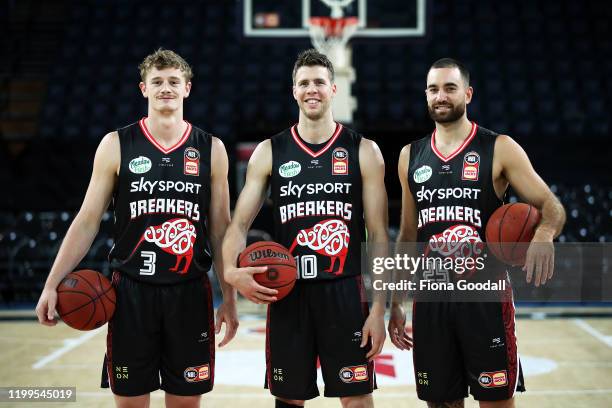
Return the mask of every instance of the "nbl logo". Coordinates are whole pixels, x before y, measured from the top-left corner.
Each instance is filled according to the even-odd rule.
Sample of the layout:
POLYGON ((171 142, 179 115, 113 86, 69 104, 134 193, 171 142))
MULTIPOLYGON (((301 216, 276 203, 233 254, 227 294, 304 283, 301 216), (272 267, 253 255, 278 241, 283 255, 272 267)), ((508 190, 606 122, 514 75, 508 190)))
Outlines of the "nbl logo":
POLYGON ((477 181, 479 173, 480 157, 478 153, 472 151, 465 154, 463 162, 462 176, 462 180, 477 181))
POLYGON ((348 151, 341 147, 339 147, 333 150, 332 157, 332 175, 348 175, 348 151))
POLYGON ((184 152, 184 174, 188 175, 199 176, 199 161, 200 155, 198 150, 191 147, 187 147, 184 152))
POLYGON ((348 153, 343 149, 336 149, 333 153, 335 159, 342 160, 346 159, 348 155, 348 153))

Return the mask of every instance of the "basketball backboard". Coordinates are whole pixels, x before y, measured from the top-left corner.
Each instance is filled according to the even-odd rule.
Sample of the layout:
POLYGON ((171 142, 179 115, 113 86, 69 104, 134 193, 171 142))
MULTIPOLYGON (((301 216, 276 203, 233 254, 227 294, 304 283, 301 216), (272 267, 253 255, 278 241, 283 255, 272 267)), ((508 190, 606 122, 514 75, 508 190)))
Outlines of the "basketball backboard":
MULTIPOLYGON (((332 10, 321 0, 241 0, 243 7, 243 32, 246 37, 275 37, 279 38, 296 37, 308 37, 310 18, 316 16, 330 16, 332 10)), ((354 36, 360 38, 396 38, 421 36, 425 35, 426 15, 426 0, 406 0, 394 2, 365 0, 354 0, 342 9, 344 18, 352 16, 358 18, 358 28, 354 36)))

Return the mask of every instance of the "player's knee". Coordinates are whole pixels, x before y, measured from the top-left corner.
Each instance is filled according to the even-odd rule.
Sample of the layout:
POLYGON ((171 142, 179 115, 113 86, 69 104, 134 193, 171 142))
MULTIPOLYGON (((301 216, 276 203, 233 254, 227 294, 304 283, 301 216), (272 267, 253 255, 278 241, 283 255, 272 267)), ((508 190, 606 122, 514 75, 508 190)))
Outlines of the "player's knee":
POLYGON ((509 399, 500 401, 479 401, 479 404, 480 408, 513 408, 515 407, 514 402, 514 398, 509 399))
POLYGON ((149 408, 150 398, 149 394, 131 397, 121 396, 114 394, 115 402, 117 408, 149 408))
POLYGON ((371 394, 366 394, 368 395, 364 395, 345 397, 341 397, 341 403, 343 408, 373 408, 373 400, 371 394))
POLYGON ((434 402, 428 401, 427 404, 428 408, 447 408, 445 407, 463 408, 464 406, 464 399, 459 399, 459 400, 440 402, 434 402))
POLYGON ((169 408, 196 408, 200 406, 201 395, 189 396, 183 396, 166 393, 165 397, 166 407, 169 408))
POLYGON ((288 408, 303 407, 306 401, 302 400, 292 400, 286 399, 276 398, 275 403, 275 408, 288 408))

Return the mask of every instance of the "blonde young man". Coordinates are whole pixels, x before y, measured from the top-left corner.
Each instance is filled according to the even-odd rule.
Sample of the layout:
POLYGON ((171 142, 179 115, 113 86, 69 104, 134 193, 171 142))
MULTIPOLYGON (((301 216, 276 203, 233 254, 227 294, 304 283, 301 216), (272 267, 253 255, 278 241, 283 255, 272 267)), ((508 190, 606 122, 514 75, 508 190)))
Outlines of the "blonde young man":
POLYGON ((183 120, 183 102, 190 94, 192 70, 185 60, 172 51, 161 49, 146 57, 140 66, 142 96, 148 99, 148 116, 133 124, 106 135, 97 149, 90 183, 82 206, 66 235, 47 280, 36 310, 40 323, 55 326, 56 288, 65 275, 74 269, 87 252, 97 233, 102 216, 112 198, 115 218, 114 233, 115 243, 109 257, 114 272, 112 281, 117 295, 115 314, 109 323, 104 373, 114 394, 117 407, 149 407, 149 393, 160 388, 165 391, 166 407, 198 407, 201 394, 212 390, 214 375, 214 335, 225 321, 226 331, 221 347, 234 337, 238 324, 235 304, 236 292, 223 281, 223 267, 220 256, 222 239, 230 220, 227 176, 228 162, 226 151, 220 140, 183 120), (217 325, 214 324, 212 298, 207 272, 213 262, 221 283, 224 300, 217 313, 217 325))
MULTIPOLYGON (((403 192, 401 226, 397 242, 417 242, 427 244, 430 256, 449 256, 450 248, 459 248, 466 240, 483 243, 486 224, 492 213, 501 205, 509 184, 527 202, 541 210, 542 218, 528 251, 525 268, 528 282, 534 280, 536 287, 547 282, 553 275, 554 254, 552 241, 560 232, 566 219, 563 207, 535 171, 523 149, 508 136, 496 134, 467 119, 466 106, 471 100, 474 91, 469 85, 469 73, 461 63, 445 57, 435 62, 428 72, 426 94, 429 113, 436 125, 433 134, 404 147, 400 155, 398 170, 403 192)), ((469 391, 482 407, 514 407, 514 392, 525 390, 517 349, 511 288, 490 302, 416 301, 413 310, 413 340, 404 331, 405 315, 400 302, 393 302, 389 330, 392 342, 400 349, 412 348, 419 399, 427 401, 429 407, 462 407, 469 391)), ((490 256, 486 261, 486 268, 465 278, 477 281, 498 272, 501 279, 508 279, 506 269, 490 256)))
POLYGON ((277 407, 303 406, 305 401, 319 395, 316 383, 317 357, 320 361, 327 397, 339 397, 343 406, 372 407, 372 391, 375 387, 373 360, 380 352, 385 338, 384 321, 384 302, 375 302, 369 315, 361 278, 360 252, 367 226, 368 242, 387 243, 387 197, 384 185, 384 161, 376 144, 333 120, 331 103, 336 91, 333 66, 326 56, 312 49, 299 54, 293 70, 293 95, 299 106, 299 123, 259 144, 249 162, 245 186, 241 193, 223 244, 223 253, 227 281, 254 303, 274 302, 277 291, 257 285, 252 274, 264 272, 265 268, 237 268, 236 259, 245 246, 246 235, 266 196, 267 187, 271 186, 274 214, 275 240, 290 249, 298 264, 298 280, 293 290, 286 298, 270 304, 268 311, 266 347, 266 386, 275 397, 277 407))

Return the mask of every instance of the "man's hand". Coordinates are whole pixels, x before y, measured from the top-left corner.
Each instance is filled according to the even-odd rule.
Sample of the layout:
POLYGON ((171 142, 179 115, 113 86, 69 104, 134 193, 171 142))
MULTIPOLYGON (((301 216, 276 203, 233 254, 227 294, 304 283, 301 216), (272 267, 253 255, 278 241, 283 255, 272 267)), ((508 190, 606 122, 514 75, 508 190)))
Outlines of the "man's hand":
POLYGON ((216 336, 220 333, 222 324, 225 322, 225 334, 223 340, 217 346, 222 347, 230 342, 235 337, 239 324, 235 300, 232 300, 228 302, 223 302, 219 307, 216 314, 215 331, 216 336))
POLYGON ((362 329, 362 341, 360 347, 365 347, 368 343, 369 338, 371 337, 371 349, 366 355, 367 360, 372 361, 381 353, 384 343, 386 335, 384 325, 384 308, 381 313, 373 307, 371 312, 366 320, 362 329))
POLYGON ((262 267, 228 268, 224 271, 224 276, 226 281, 240 292, 247 299, 257 304, 268 304, 277 300, 278 299, 274 296, 278 294, 277 290, 264 287, 256 282, 252 276, 256 273, 262 273, 267 271, 267 267, 262 267))
POLYGON ((57 324, 57 319, 55 319, 55 315, 57 300, 57 291, 54 289, 44 289, 39 299, 38 303, 36 307, 36 314, 40 323, 47 326, 53 326, 57 324))
POLYGON ((526 281, 530 284, 535 274, 534 284, 537 288, 540 284, 544 285, 546 281, 552 279, 554 268, 554 246, 552 242, 552 234, 545 232, 536 231, 534 236, 527 251, 525 264, 522 269, 526 272, 526 281))
POLYGON ((393 344, 400 350, 410 350, 413 346, 413 340, 406 330, 406 315, 402 306, 397 303, 393 303, 391 307, 389 323, 388 324, 388 333, 393 344))

